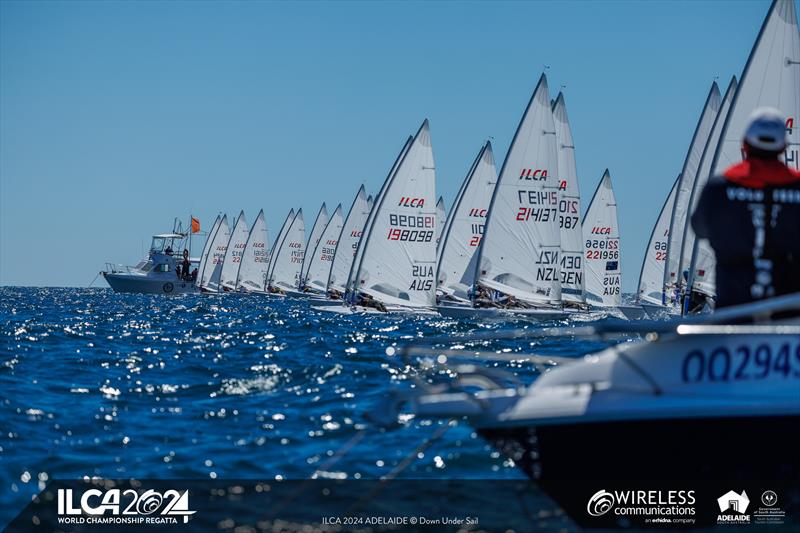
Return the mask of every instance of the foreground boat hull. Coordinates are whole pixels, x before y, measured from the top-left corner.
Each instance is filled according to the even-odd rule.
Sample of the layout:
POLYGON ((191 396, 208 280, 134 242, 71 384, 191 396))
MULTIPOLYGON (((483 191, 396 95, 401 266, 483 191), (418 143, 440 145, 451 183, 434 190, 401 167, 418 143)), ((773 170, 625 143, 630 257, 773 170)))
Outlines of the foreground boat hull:
POLYGON ((525 474, 538 481, 591 480, 603 481, 624 480, 650 480, 748 479, 800 479, 800 415, 704 418, 675 418, 656 420, 618 421, 502 428, 483 428, 478 431, 499 450, 508 455, 525 474))
POLYGON ((134 275, 119 273, 103 273, 103 276, 108 284, 115 292, 126 293, 159 294, 176 294, 197 293, 200 291, 193 282, 174 279, 164 279, 134 275))

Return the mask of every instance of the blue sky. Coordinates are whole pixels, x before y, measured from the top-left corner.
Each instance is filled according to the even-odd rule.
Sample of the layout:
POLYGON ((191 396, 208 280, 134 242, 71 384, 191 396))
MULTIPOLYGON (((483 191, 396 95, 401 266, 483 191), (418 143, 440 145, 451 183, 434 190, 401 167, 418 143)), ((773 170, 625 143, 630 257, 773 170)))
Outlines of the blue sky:
POLYGON ((522 112, 545 65, 553 97, 563 84, 574 136, 582 197, 587 203, 605 167, 609 167, 619 203, 624 291, 634 291, 650 229, 681 165, 710 84, 717 75, 723 91, 731 75, 740 74, 769 5, 767 1, 707 2, 301 2, 0 2, 0 285, 87 285, 106 261, 135 264, 151 234, 170 230, 174 216, 198 215, 207 230, 218 211, 234 215, 244 208, 249 221, 264 207, 272 239, 292 205, 316 214, 321 202, 349 204, 361 182, 376 192, 405 140, 427 116, 431 123, 438 189, 449 205, 484 139, 492 136, 499 167, 522 112))

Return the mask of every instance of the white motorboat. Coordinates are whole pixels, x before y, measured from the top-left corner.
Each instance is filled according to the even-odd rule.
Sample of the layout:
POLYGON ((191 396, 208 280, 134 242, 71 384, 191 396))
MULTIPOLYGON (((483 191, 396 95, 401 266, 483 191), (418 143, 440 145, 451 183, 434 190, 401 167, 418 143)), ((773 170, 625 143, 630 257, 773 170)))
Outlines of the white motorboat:
POLYGON ((167 233, 153 236, 147 257, 134 266, 116 265, 109 263, 101 274, 109 285, 115 292, 132 293, 167 294, 178 294, 199 292, 194 280, 197 275, 197 267, 199 262, 198 258, 190 258, 191 270, 187 273, 179 272, 179 267, 183 260, 182 252, 190 237, 190 233, 167 233))

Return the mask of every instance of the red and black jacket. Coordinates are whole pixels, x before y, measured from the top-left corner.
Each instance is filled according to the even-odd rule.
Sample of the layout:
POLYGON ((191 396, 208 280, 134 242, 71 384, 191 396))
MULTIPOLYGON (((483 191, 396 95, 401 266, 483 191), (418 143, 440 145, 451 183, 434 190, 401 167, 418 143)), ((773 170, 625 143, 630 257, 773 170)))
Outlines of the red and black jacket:
POLYGON ((716 281, 717 307, 728 306, 800 291, 800 174, 776 159, 761 159, 752 157, 727 169, 722 176, 712 177, 704 188, 691 221, 697 237, 708 239, 716 255, 716 281))

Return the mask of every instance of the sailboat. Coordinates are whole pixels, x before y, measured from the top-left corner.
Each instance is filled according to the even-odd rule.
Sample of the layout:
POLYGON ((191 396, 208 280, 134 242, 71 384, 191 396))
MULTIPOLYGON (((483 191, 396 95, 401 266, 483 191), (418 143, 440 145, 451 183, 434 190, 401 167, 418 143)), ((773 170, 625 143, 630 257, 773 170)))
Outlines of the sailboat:
MULTIPOLYGON (((751 113, 758 107, 773 107, 781 111, 787 119, 788 148, 781 157, 788 166, 800 171, 800 130, 796 123, 800 118, 800 32, 794 0, 774 0, 748 59, 729 111, 726 115, 719 142, 714 153, 709 175, 717 175, 742 159, 741 140, 751 113)), ((714 277, 716 266, 716 259, 713 251, 705 239, 695 240, 692 251, 687 290, 711 296, 716 294, 714 277)))
POLYGON ((694 132, 680 175, 675 198, 670 215, 665 264, 662 274, 663 282, 661 305, 671 310, 680 308, 677 296, 685 282, 682 274, 684 269, 681 258, 685 228, 689 219, 693 191, 697 183, 704 152, 709 142, 722 105, 722 101, 717 83, 713 82, 694 132))
POLYGON ((636 302, 643 307, 648 316, 655 318, 672 312, 676 307, 663 305, 664 299, 664 286, 663 282, 670 228, 671 216, 681 180, 679 175, 674 183, 666 200, 659 214, 650 236, 644 257, 639 279, 638 289, 636 302))
POLYGON ((350 290, 346 300, 360 311, 432 311, 435 305, 435 288, 436 242, 435 173, 429 123, 425 120, 402 154, 393 171, 388 177, 376 199, 365 229, 351 274, 350 290))
POLYGON ((324 300, 327 290, 327 285, 337 246, 344 224, 341 205, 340 203, 330 217, 318 240, 317 246, 306 254, 305 262, 309 264, 303 286, 301 290, 315 295, 324 300))
POLYGON ((263 209, 261 209, 249 232, 243 251, 236 278, 235 289, 248 292, 263 292, 269 264, 268 235, 263 209))
POLYGON ((484 231, 485 222, 494 189, 497 182, 497 173, 491 144, 488 140, 481 148, 470 168, 455 199, 445 223, 442 240, 439 244, 436 276, 438 308, 455 305, 471 307, 469 292, 474 284, 475 280, 477 253, 484 231))
MULTIPOLYGON (((693 213, 697 205, 702 190, 709 178, 714 154, 721 138, 723 126, 732 104, 738 85, 737 78, 733 77, 729 84, 723 97, 721 105, 713 124, 712 129, 702 155, 697 172, 697 176, 690 195, 688 205, 688 213, 693 213)), ((675 290, 681 293, 677 299, 687 292, 687 283, 692 254, 694 249, 695 235, 690 223, 690 219, 687 215, 682 228, 682 238, 679 243, 680 249, 677 265, 680 273, 679 284, 675 290)))
POLYGON ((324 201, 318 213, 305 246, 306 252, 301 269, 301 274, 298 282, 295 288, 288 293, 294 295, 302 295, 307 284, 308 271, 311 265, 311 261, 314 251, 319 243, 320 239, 325 228, 328 223, 329 216, 327 210, 326 205, 324 201))
POLYGON ((305 225, 301 208, 296 214, 290 213, 291 220, 287 219, 285 223, 285 230, 276 242, 274 248, 267 277, 267 292, 274 294, 284 294, 288 291, 293 291, 298 285, 305 253, 305 225))
POLYGON ((198 274, 195 280, 195 286, 199 289, 201 285, 201 281, 211 248, 212 242, 222 219, 223 218, 218 214, 211 228, 207 235, 198 265, 198 274))
POLYGON ((561 242, 560 275, 562 300, 565 306, 581 309, 585 308, 583 254, 583 239, 580 215, 580 195, 574 145, 563 93, 559 93, 552 106, 555 127, 558 159, 558 192, 558 221, 561 242))
POLYGON ((350 209, 337 242, 333 260, 326 286, 326 291, 330 299, 341 301, 346 289, 347 279, 363 233, 365 223, 372 207, 372 197, 367 198, 363 184, 357 192, 350 209))
POLYGON ((219 292, 221 272, 227 249, 227 245, 230 239, 230 231, 227 219, 227 215, 224 215, 220 221, 214 233, 209 235, 210 243, 204 264, 197 279, 198 285, 203 292, 219 292))
POLYGON ((242 210, 237 218, 232 231, 226 248, 226 252, 221 271, 219 289, 221 291, 231 291, 236 289, 236 281, 243 253, 249 234, 244 212, 242 210))
POLYGON ((505 159, 490 204, 475 264, 475 284, 471 292, 472 308, 448 307, 440 309, 441 314, 457 318, 519 316, 541 319, 561 318, 565 315, 561 301, 560 256, 560 231, 558 225, 558 161, 555 126, 546 77, 542 74, 523 115, 505 159))
POLYGON ((436 204, 436 245, 438 249, 445 224, 446 220, 446 209, 444 199, 440 196, 436 204))

